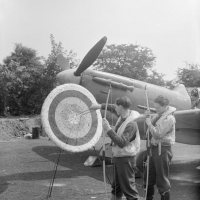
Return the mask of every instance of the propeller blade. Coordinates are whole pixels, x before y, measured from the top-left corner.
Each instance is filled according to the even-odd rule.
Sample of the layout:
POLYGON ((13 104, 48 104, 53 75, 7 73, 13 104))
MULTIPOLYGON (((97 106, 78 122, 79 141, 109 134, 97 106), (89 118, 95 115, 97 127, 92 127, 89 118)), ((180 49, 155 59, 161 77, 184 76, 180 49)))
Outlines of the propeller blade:
POLYGON ((58 65, 60 66, 63 71, 69 69, 70 68, 69 64, 69 60, 65 58, 62 54, 58 54, 57 59, 58 65))
POLYGON ((75 76, 80 76, 82 72, 88 68, 88 67, 92 65, 99 55, 103 48, 107 40, 107 37, 103 37, 102 39, 93 46, 83 59, 76 71, 74 73, 75 76))

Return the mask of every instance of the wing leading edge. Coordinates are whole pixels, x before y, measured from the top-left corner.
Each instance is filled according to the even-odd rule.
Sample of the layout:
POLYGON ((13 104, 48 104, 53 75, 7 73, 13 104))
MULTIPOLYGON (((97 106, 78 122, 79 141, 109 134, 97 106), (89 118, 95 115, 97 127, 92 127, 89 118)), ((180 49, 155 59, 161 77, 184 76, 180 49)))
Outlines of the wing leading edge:
POLYGON ((176 121, 176 142, 195 145, 200 145, 200 109, 191 109, 193 110, 188 110, 176 111, 174 115, 175 115, 176 121))

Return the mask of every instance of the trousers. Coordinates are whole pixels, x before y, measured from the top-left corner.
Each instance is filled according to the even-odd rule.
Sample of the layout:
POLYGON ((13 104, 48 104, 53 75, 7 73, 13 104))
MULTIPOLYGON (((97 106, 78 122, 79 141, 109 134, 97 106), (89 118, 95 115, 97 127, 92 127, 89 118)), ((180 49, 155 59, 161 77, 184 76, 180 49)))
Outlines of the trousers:
MULTIPOLYGON (((147 196, 150 197, 154 195, 154 185, 156 185, 160 194, 162 194, 170 190, 171 187, 169 179, 169 166, 173 155, 172 151, 171 146, 162 146, 161 149, 161 155, 158 155, 158 146, 153 146, 152 144, 151 149, 151 151, 152 155, 150 156, 149 163, 149 176, 148 185, 147 196)), ((146 174, 143 176, 146 177, 146 174)))
POLYGON ((123 196, 123 194, 124 194, 127 200, 137 200, 139 197, 138 192, 136 188, 135 182, 136 164, 136 157, 134 156, 129 156, 127 157, 114 157, 113 169, 114 175, 111 193, 115 196, 119 198, 123 196))

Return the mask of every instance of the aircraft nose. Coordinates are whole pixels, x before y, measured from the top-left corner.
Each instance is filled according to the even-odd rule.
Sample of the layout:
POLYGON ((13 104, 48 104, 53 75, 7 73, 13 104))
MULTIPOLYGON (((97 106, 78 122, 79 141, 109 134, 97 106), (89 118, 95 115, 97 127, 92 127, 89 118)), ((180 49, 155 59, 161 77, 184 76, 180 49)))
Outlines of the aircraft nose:
POLYGON ((56 77, 60 85, 68 83, 79 84, 80 84, 81 76, 74 76, 75 69, 70 69, 63 71, 59 73, 58 73, 56 77))

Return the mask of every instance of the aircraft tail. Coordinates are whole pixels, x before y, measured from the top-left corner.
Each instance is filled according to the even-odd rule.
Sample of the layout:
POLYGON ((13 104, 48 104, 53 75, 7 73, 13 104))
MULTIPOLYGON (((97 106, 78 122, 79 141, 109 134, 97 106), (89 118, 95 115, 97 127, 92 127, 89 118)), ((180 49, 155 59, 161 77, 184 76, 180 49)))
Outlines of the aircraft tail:
POLYGON ((189 95, 184 85, 182 84, 177 85, 174 89, 173 87, 173 90, 179 92, 180 94, 189 96, 189 95))

